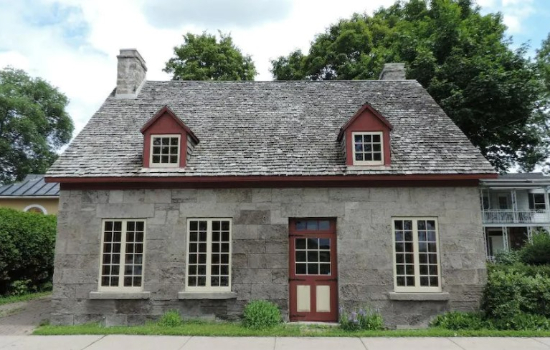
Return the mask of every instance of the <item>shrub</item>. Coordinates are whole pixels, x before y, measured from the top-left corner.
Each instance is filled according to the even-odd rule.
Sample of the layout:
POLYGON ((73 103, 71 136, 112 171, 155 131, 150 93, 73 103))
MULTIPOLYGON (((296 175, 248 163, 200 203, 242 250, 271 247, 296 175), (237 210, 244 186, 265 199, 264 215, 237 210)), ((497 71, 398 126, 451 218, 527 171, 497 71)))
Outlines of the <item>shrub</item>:
POLYGON ((349 313, 343 308, 341 308, 339 320, 340 328, 347 331, 370 330, 380 330, 384 328, 383 320, 381 315, 377 312, 369 308, 362 308, 353 310, 349 313))
POLYGON ((546 265, 550 264, 550 236, 546 233, 541 233, 537 234, 534 234, 532 238, 532 242, 529 243, 521 249, 520 254, 521 261, 526 264, 533 265, 546 265))
POLYGON ((244 320, 243 321, 244 326, 251 329, 265 329, 270 328, 275 326, 281 322, 281 314, 277 306, 273 303, 263 300, 255 300, 257 301, 252 301, 246 305, 243 315, 244 320))
POLYGON ((432 327, 442 328, 452 330, 477 330, 488 329, 492 328, 490 322, 486 321, 481 313, 477 312, 454 312, 450 312, 437 316, 430 324, 431 328, 432 327))
POLYGON ((11 282, 10 289, 10 295, 21 295, 28 294, 31 292, 36 292, 37 290, 36 286, 32 286, 32 281, 30 280, 20 280, 12 283, 11 282))
POLYGON ((511 250, 509 251, 500 251, 495 254, 495 263, 501 265, 512 265, 520 262, 520 252, 516 250, 511 250))
POLYGON ((9 293, 11 289, 17 289, 21 286, 13 282, 31 280, 26 286, 30 289, 37 289, 44 284, 51 281, 53 273, 53 267, 56 227, 56 217, 52 215, 40 215, 18 211, 11 209, 0 208, 0 295, 9 293))
POLYGON ((511 317, 500 319, 496 319, 492 321, 493 327, 499 330, 550 330, 550 320, 544 316, 525 313, 519 313, 511 317))
POLYGON ((177 327, 183 325, 183 321, 180 314, 177 310, 170 310, 163 314, 163 315, 159 320, 157 324, 162 327, 177 327))
MULTIPOLYGON (((489 268, 488 281, 483 293, 482 303, 481 307, 488 318, 495 319, 509 320, 521 313, 526 313, 550 317, 550 278, 545 275, 539 274, 534 274, 533 266, 529 270, 514 264, 513 266, 494 266, 489 268), (525 272, 529 271, 529 275, 525 272)), ((545 274, 548 268, 544 268, 545 274)))

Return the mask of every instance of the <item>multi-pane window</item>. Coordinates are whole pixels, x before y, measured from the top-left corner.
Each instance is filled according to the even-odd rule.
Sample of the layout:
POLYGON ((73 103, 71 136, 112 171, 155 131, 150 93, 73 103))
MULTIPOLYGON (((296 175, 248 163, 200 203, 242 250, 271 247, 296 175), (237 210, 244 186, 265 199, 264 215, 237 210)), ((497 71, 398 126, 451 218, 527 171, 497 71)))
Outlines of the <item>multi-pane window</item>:
POLYGON ((376 165, 383 164, 382 132, 353 132, 353 157, 355 165, 376 165))
POLYGON ((432 218, 405 218, 401 219, 394 219, 393 223, 395 262, 395 290, 398 292, 438 292, 441 290, 440 281, 440 270, 438 250, 438 244, 437 221, 432 218))
POLYGON ((144 246, 145 232, 145 222, 140 220, 105 220, 103 224, 100 278, 100 290, 127 289, 142 290, 143 281, 144 246))
POLYGON ((530 209, 539 210, 546 210, 545 195, 541 193, 540 194, 536 193, 530 193, 529 196, 529 203, 530 209))
POLYGON ((295 275, 331 275, 331 257, 330 253, 331 243, 331 238, 296 238, 295 249, 295 275))
POLYGON ((151 136, 151 161, 151 166, 174 167, 179 166, 180 156, 180 135, 164 135, 160 136, 151 136))
POLYGON ((192 219, 188 221, 188 241, 187 264, 187 291, 201 291, 205 290, 220 291, 230 291, 231 285, 231 221, 227 219, 192 219))

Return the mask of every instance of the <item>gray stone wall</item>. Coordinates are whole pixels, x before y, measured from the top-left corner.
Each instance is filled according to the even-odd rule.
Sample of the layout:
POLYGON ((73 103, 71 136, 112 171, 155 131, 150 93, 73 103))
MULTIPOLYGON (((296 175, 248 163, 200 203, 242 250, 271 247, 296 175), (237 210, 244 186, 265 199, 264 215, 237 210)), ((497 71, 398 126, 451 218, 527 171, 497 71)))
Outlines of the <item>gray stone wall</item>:
POLYGON ((119 98, 135 98, 141 85, 145 79, 147 70, 145 61, 144 60, 136 49, 121 49, 120 53, 117 57, 118 61, 117 68, 117 81, 116 96, 119 98))
POLYGON ((61 191, 55 266, 52 324, 75 324, 98 321, 108 324, 138 324, 158 317, 168 310, 177 309, 187 317, 238 319, 247 300, 268 299, 277 303, 287 318, 288 312, 288 218, 311 217, 334 217, 337 221, 339 302, 341 306, 369 305, 380 310, 388 326, 423 326, 437 313, 450 309, 469 310, 477 308, 486 273, 478 193, 477 187, 463 188, 345 188, 152 190, 98 191, 61 191), (449 293, 449 301, 398 301, 389 299, 389 292, 393 291, 393 258, 391 220, 392 216, 433 216, 438 218, 441 256, 443 291, 449 293), (237 299, 219 300, 177 300, 178 292, 184 291, 187 218, 228 217, 233 219, 232 289, 237 299), (146 256, 144 274, 144 290, 151 292, 149 300, 90 300, 89 293, 98 289, 101 224, 103 218, 146 218, 146 256))

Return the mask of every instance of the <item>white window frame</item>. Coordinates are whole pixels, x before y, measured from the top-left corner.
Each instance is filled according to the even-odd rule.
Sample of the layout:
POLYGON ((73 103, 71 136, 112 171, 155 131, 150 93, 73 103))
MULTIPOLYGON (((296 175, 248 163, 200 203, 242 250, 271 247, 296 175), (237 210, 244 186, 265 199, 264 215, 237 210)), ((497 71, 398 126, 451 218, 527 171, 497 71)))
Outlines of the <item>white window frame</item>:
POLYGON ((32 204, 24 208, 23 212, 28 212, 30 210, 35 208, 41 210, 42 212, 42 214, 46 215, 48 214, 46 208, 41 205, 37 204, 32 204))
POLYGON ((438 293, 442 292, 441 267, 441 255, 439 237, 439 227, 437 217, 392 217, 391 226, 392 224, 392 240, 393 246, 392 250, 393 256, 393 260, 394 288, 395 292, 412 293, 438 293), (417 221, 430 220, 435 221, 435 228, 437 252, 438 280, 439 287, 425 287, 420 286, 420 276, 418 242, 418 230, 417 221), (408 220, 413 222, 413 241, 414 267, 415 287, 403 286, 397 286, 397 266, 395 246, 396 245, 395 236, 395 221, 402 221, 404 220, 408 220))
POLYGON ((232 280, 232 218, 188 218, 187 223, 186 248, 186 261, 185 284, 185 292, 231 292, 232 280), (207 248, 206 271, 206 286, 188 286, 189 264, 189 254, 190 232, 190 223, 193 221, 207 221, 207 242, 206 240, 207 248), (212 221, 229 221, 229 236, 228 269, 228 286, 224 286, 214 287, 210 286, 211 282, 212 249, 212 221))
POLYGON ((147 228, 145 219, 103 219, 101 229, 101 240, 99 264, 99 268, 98 291, 103 292, 139 292, 143 291, 146 257, 146 232, 147 228), (144 223, 143 249, 142 270, 142 282, 140 287, 125 287, 124 284, 125 257, 126 251, 126 234, 127 222, 137 222, 140 221, 144 223), (101 286, 104 248, 105 224, 108 221, 118 221, 122 222, 121 239, 121 244, 119 274, 119 286, 115 287, 111 286, 101 286))
POLYGON ((180 167, 181 153, 182 153, 181 144, 181 134, 152 134, 150 137, 150 152, 149 163, 150 167, 161 168, 175 168, 180 167), (177 163, 153 163, 153 155, 154 139, 157 138, 166 138, 164 137, 177 138, 178 142, 177 148, 178 146, 177 163))
POLYGON ((353 156, 353 164, 356 165, 384 165, 384 143, 383 132, 352 132, 352 140, 351 140, 353 156), (357 135, 362 135, 360 136, 368 135, 372 136, 377 135, 381 136, 380 137, 381 155, 381 160, 379 161, 357 161, 356 159, 355 140, 355 136, 357 135))
POLYGON ((532 200, 533 204, 533 210, 546 210, 546 206, 545 195, 544 193, 529 193, 530 199, 532 200), (541 202, 536 202, 535 199, 537 195, 540 196, 542 196, 543 201, 541 202), (544 207, 540 209, 537 209, 537 205, 541 205, 544 207))

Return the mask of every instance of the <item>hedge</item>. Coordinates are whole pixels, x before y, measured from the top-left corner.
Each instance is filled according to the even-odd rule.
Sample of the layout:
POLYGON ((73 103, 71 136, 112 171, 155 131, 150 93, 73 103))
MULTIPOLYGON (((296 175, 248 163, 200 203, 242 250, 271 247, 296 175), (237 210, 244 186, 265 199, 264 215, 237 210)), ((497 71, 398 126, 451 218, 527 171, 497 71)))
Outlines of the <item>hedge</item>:
POLYGON ((19 211, 0 207, 0 295, 15 294, 31 290, 42 290, 51 286, 52 279, 56 230, 57 221, 55 215, 45 215, 19 211))

